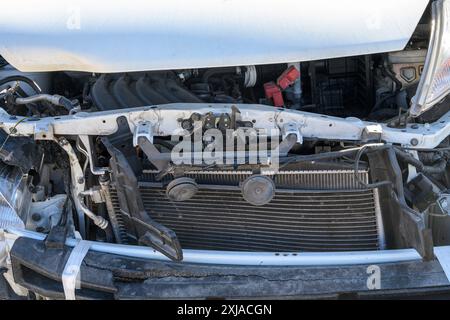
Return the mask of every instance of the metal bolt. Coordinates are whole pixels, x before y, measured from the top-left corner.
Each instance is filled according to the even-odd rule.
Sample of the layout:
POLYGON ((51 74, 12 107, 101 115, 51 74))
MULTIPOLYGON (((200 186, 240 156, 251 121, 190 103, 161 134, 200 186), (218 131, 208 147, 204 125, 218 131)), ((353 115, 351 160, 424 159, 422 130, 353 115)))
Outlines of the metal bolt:
POLYGON ((59 139, 58 142, 61 146, 63 146, 67 144, 69 142, 63 137, 59 139))
POLYGON ((193 128, 193 124, 191 120, 190 119, 186 119, 181 122, 181 127, 185 130, 191 130, 193 128))
POLYGON ((104 183, 109 181, 109 176, 106 174, 104 174, 99 177, 99 181, 100 183, 104 183))
POLYGON ((84 181, 84 177, 79 177, 77 180, 78 184, 83 184, 85 180, 84 181))
POLYGON ((411 139, 410 144, 413 146, 417 146, 419 142, 416 138, 412 138, 414 139, 411 139))
POLYGON ((32 220, 36 222, 40 220, 41 220, 41 215, 38 213, 33 213, 31 216, 32 220))

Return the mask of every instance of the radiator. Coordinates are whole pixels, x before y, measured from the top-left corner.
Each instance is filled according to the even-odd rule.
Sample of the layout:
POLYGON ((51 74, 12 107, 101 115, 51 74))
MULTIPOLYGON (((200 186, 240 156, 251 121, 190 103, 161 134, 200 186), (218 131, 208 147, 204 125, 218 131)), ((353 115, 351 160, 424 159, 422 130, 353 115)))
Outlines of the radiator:
MULTIPOLYGON (((277 189, 271 202, 263 206, 254 206, 243 200, 238 184, 253 173, 244 171, 236 172, 187 172, 186 176, 194 178, 199 185, 199 191, 192 199, 182 202, 173 202, 166 197, 165 182, 155 182, 155 172, 146 172, 140 179, 140 192, 146 209, 153 219, 175 231, 183 248, 212 250, 285 252, 302 251, 346 251, 383 249, 384 241, 377 189, 363 189, 357 182, 352 171, 306 171, 280 172, 273 176, 277 189)), ((115 211, 120 212, 117 194, 112 186, 111 199, 115 211)), ((368 172, 363 171, 358 174, 362 181, 368 181, 368 172)))

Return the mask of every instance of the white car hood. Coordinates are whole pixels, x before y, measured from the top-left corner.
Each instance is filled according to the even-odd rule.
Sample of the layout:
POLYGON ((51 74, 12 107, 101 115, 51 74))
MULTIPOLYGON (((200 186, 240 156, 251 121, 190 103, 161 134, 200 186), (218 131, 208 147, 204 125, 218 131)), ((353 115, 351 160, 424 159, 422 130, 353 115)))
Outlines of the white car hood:
POLYGON ((3 7, 0 22, 0 53, 8 62, 21 71, 50 71, 65 70, 99 72, 116 72, 280 63, 312 60, 402 50, 410 38, 428 4, 428 0, 216 0, 169 0, 159 1, 129 0, 103 1, 81 0, 17 0, 3 7))

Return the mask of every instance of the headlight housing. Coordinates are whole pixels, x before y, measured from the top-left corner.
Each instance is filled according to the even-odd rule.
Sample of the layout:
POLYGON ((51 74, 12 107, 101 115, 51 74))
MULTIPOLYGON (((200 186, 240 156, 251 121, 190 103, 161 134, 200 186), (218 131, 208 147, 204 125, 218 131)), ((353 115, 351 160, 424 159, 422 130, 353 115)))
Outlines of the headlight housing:
POLYGON ((450 93, 450 0, 438 0, 432 3, 432 26, 431 37, 424 69, 416 95, 413 97, 410 112, 411 116, 417 116, 428 110, 441 101, 450 93))
POLYGON ((6 165, 0 161, 0 229, 11 227, 24 228, 25 226, 24 222, 26 220, 31 202, 31 195, 27 187, 26 178, 22 173, 20 168, 6 165))

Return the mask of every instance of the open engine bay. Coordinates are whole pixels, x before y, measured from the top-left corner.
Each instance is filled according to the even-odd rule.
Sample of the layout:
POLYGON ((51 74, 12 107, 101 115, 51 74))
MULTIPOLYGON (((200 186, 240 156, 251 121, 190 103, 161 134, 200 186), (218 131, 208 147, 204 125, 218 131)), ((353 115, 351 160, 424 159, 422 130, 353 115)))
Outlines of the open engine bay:
MULTIPOLYGON (((111 73, 72 71, 20 72, 4 59, 0 60, 0 228, 11 235, 29 234, 52 245, 80 239, 95 241, 98 245, 119 244, 150 251, 153 258, 183 261, 214 263, 234 263, 238 260, 213 257, 223 252, 239 256, 242 264, 253 264, 250 257, 254 253, 271 255, 274 259, 286 253, 312 252, 332 255, 336 252, 368 252, 372 254, 394 249, 415 249, 424 260, 434 259, 434 246, 450 245, 450 178, 448 166, 450 158, 450 99, 443 94, 430 108, 423 99, 424 82, 431 70, 430 61, 439 33, 430 21, 448 10, 448 1, 438 1, 428 7, 403 50, 297 62, 111 73), (212 254, 195 260, 194 251, 212 254)), ((119 252, 126 255, 126 246, 119 252)))

